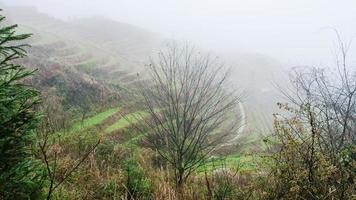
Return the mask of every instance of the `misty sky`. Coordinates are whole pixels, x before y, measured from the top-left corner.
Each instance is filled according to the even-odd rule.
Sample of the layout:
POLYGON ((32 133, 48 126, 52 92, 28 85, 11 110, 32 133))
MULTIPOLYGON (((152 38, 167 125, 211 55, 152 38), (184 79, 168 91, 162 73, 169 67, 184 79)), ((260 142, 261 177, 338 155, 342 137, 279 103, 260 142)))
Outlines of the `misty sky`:
POLYGON ((41 11, 62 19, 68 19, 96 15, 106 16, 113 19, 142 27, 170 38, 189 40, 211 50, 220 51, 240 51, 255 52, 268 55, 285 63, 292 65, 314 64, 319 65, 330 62, 333 58, 333 54, 335 37, 329 27, 337 28, 347 42, 356 34, 356 0, 231 0, 0 0, 7 5, 34 5, 41 11))

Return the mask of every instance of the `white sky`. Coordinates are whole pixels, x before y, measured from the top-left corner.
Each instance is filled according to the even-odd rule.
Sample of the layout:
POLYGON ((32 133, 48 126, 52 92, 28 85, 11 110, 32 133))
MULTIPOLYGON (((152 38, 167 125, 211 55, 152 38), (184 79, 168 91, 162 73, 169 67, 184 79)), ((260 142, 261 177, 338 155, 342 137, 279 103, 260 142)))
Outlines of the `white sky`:
POLYGON ((102 15, 113 19, 142 27, 170 38, 190 40, 201 45, 210 50, 219 51, 225 50, 230 51, 250 51, 269 55, 289 65, 308 64, 319 64, 330 63, 334 58, 332 53, 334 49, 333 44, 335 38, 331 30, 325 28, 332 27, 337 28, 345 40, 350 40, 356 33, 356 0, 221 0, 1 0, 8 5, 34 5, 41 11, 62 19, 68 19, 96 15, 102 15))

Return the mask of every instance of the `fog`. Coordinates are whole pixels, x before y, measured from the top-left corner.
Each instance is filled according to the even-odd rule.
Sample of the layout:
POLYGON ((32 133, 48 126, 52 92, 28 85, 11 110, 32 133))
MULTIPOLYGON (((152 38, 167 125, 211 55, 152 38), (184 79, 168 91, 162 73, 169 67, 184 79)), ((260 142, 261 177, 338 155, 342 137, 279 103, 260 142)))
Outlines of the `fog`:
POLYGON ((304 65, 331 65, 334 59, 335 43, 335 35, 331 28, 337 29, 345 41, 350 41, 356 32, 356 1, 351 0, 267 0, 132 0, 9 0, 1 0, 7 5, 28 5, 35 6, 40 11, 65 20, 90 16, 104 16, 118 21, 136 25, 169 38, 188 40, 214 52, 252 52, 270 56, 287 66, 304 65))

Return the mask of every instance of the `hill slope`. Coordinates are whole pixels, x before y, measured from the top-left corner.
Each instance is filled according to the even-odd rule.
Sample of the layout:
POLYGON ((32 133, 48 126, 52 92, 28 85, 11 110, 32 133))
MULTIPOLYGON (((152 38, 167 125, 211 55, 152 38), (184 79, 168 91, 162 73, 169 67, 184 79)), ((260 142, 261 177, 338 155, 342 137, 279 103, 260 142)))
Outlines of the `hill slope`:
MULTIPOLYGON (((35 9, 30 7, 9 7, 4 9, 9 20, 19 24, 23 32, 29 32, 35 34, 29 42, 32 46, 28 57, 22 61, 29 68, 38 69, 38 73, 32 80, 33 85, 40 89, 46 100, 50 97, 60 102, 63 110, 84 114, 89 111, 102 107, 106 107, 119 102, 120 96, 125 96, 137 79, 137 73, 144 71, 143 67, 151 53, 159 46, 161 39, 152 33, 140 28, 101 17, 93 17, 68 21, 62 21, 39 12, 35 9)), ((280 82, 281 70, 280 64, 276 61, 263 55, 230 52, 223 57, 233 66, 232 81, 247 93, 243 101, 246 112, 247 125, 245 133, 245 139, 241 138, 242 143, 254 143, 261 133, 270 127, 271 115, 274 111, 273 106, 277 100, 275 88, 271 86, 272 81, 280 82)))
POLYGON ((21 61, 27 67, 39 70, 32 79, 32 84, 40 90, 45 98, 55 96, 60 100, 65 110, 89 110, 104 104, 108 104, 109 100, 117 99, 117 94, 124 96, 131 83, 135 81, 137 72, 141 70, 144 62, 152 50, 158 43, 159 40, 151 33, 136 27, 99 17, 83 19, 65 22, 51 17, 45 14, 40 13, 35 9, 31 7, 9 7, 4 9, 5 14, 11 23, 17 23, 20 27, 20 32, 33 33, 33 37, 27 42, 33 47, 29 49, 28 57, 21 61))

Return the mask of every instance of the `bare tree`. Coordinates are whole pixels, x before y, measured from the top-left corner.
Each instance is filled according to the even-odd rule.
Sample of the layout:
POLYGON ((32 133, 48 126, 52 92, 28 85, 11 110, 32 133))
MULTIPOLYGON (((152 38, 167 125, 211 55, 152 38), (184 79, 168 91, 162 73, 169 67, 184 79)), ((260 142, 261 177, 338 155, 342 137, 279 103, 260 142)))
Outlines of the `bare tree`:
POLYGON ((42 105, 41 109, 45 114, 38 127, 36 132, 37 138, 38 153, 46 169, 46 177, 48 178, 49 182, 48 190, 46 199, 49 200, 52 198, 53 192, 61 186, 74 172, 78 170, 83 163, 96 148, 100 144, 100 139, 81 155, 72 165, 72 166, 63 171, 58 170, 58 163, 60 159, 61 151, 60 145, 61 139, 60 131, 64 131, 67 127, 66 126, 65 119, 61 119, 66 116, 58 107, 59 103, 57 98, 51 98, 49 97, 46 102, 46 103, 42 105))
MULTIPOLYGON (((305 68, 295 68, 291 77, 294 94, 289 94, 285 93, 292 103, 301 108, 308 108, 315 115, 313 120, 321 130, 324 144, 323 149, 328 152, 332 159, 336 162, 334 155, 342 149, 351 144, 356 145, 356 75, 355 66, 349 66, 347 58, 347 54, 351 44, 346 44, 341 40, 338 32, 336 32, 338 40, 338 53, 336 54, 337 60, 337 68, 333 71, 329 71, 325 69, 313 67, 305 68)), ((306 112, 300 114, 305 120, 310 121, 312 116, 305 109, 306 112)))
MULTIPOLYGON (((333 194, 326 192, 325 195, 329 196, 336 195, 338 199, 344 199, 347 191, 353 183, 354 177, 354 173, 350 167, 355 158, 356 136, 356 74, 355 67, 348 64, 347 55, 351 43, 346 44, 341 40, 339 35, 336 31, 338 41, 337 65, 334 71, 314 67, 298 68, 294 69, 291 78, 292 88, 288 91, 283 91, 294 107, 280 104, 280 106, 285 108, 293 113, 293 118, 288 123, 287 129, 280 131, 285 139, 285 147, 292 140, 300 143, 298 152, 301 156, 302 162, 307 170, 308 180, 309 185, 316 188, 319 188, 327 182, 320 181, 321 177, 317 175, 319 166, 321 162, 320 155, 335 168, 334 175, 330 177, 327 183, 330 187, 336 189, 331 191, 333 194), (296 121, 302 122, 302 125, 295 125, 296 121), (290 133, 286 134, 286 130, 290 129, 290 133)), ((314 199, 323 192, 318 193, 311 189, 309 198, 314 199)))
POLYGON ((144 102, 136 107, 144 111, 140 118, 141 125, 147 129, 142 130, 147 133, 147 141, 150 146, 157 151, 159 155, 173 167, 176 187, 177 191, 181 190, 184 183, 190 174, 208 158, 209 153, 221 143, 223 138, 236 130, 237 122, 232 120, 227 114, 233 112, 239 100, 235 93, 227 90, 225 86, 227 79, 228 72, 224 71, 223 65, 218 62, 217 58, 213 59, 208 55, 204 55, 196 51, 188 45, 179 45, 175 43, 169 43, 166 49, 160 51, 156 60, 152 60, 149 66, 150 73, 149 82, 138 84, 139 90, 144 102))

